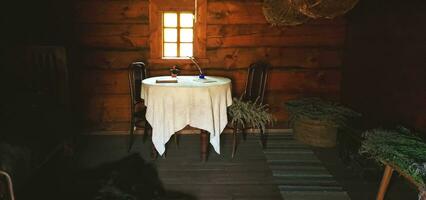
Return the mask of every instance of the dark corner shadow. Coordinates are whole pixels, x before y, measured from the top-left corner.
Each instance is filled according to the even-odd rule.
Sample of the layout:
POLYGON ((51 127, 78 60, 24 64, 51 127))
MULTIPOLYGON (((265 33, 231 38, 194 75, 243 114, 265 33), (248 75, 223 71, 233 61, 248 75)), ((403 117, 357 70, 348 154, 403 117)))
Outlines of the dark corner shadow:
POLYGON ((44 173, 51 173, 50 175, 40 176, 39 181, 34 183, 35 188, 30 189, 31 192, 24 194, 21 199, 27 199, 84 200, 198 200, 194 196, 177 191, 166 190, 163 185, 154 166, 143 159, 140 154, 134 153, 117 161, 106 163, 94 168, 81 171, 67 172, 54 172, 50 170, 44 173))

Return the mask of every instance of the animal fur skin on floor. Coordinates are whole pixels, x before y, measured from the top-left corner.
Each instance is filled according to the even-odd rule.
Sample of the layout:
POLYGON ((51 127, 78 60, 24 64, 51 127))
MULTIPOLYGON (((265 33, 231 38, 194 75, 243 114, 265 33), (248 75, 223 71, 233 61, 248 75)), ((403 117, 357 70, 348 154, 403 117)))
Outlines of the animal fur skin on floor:
POLYGON ((47 170, 45 174, 36 178, 35 187, 29 189, 22 199, 52 199, 73 200, 77 199, 82 200, 172 200, 194 200, 192 196, 175 191, 166 191, 163 186, 158 176, 156 169, 150 164, 144 161, 142 157, 138 154, 132 154, 118 161, 107 163, 95 168, 87 170, 75 172, 67 171, 57 173, 52 170, 47 170))

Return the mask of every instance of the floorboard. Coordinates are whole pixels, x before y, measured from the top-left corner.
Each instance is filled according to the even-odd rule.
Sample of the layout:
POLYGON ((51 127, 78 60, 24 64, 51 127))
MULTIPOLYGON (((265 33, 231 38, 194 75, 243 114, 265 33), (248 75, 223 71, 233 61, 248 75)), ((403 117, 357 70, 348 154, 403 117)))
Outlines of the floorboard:
MULTIPOLYGON (((181 192, 195 196, 198 200, 281 200, 282 198, 279 189, 267 162, 259 142, 255 136, 249 136, 246 141, 241 140, 237 153, 234 159, 231 158, 231 135, 222 135, 221 148, 221 154, 217 154, 210 145, 210 150, 207 162, 203 163, 200 159, 200 147, 198 135, 179 135, 179 144, 177 147, 173 138, 168 142, 166 154, 162 157, 152 160, 150 154, 151 143, 148 141, 144 143, 141 137, 137 137, 131 152, 139 152, 144 158, 156 167, 159 177, 166 189, 181 192)), ((95 166, 105 162, 116 160, 127 155, 127 137, 109 136, 90 136, 83 148, 83 153, 78 156, 80 160, 80 165, 82 168, 95 166)))
MULTIPOLYGON (((141 137, 137 137, 131 152, 127 152, 128 142, 128 137, 124 135, 83 136, 76 139, 77 143, 75 157, 64 157, 59 154, 51 161, 47 165, 28 186, 32 190, 24 192, 28 198, 19 197, 16 199, 65 199, 52 196, 52 191, 62 197, 66 192, 51 188, 61 188, 73 195, 76 189, 86 188, 87 182, 70 182, 72 174, 85 171, 80 169, 95 168, 102 164, 119 160, 134 153, 139 153, 150 164, 154 166, 154 173, 147 172, 155 177, 155 182, 159 177, 163 186, 174 195, 189 194, 199 200, 342 200, 348 200, 348 192, 352 200, 374 199, 380 182, 380 176, 363 179, 340 161, 336 148, 315 148, 306 146, 294 140, 291 134, 270 134, 267 149, 262 150, 257 135, 249 134, 246 141, 241 140, 235 159, 231 159, 231 135, 227 134, 222 135, 221 148, 221 154, 217 154, 211 148, 208 161, 204 163, 200 161, 200 153, 199 135, 179 135, 179 147, 175 144, 173 139, 169 142, 166 155, 155 160, 151 160, 151 143, 148 141, 144 143, 141 137), (46 198, 48 194, 51 198, 46 198)), ((402 177, 394 176, 385 199, 393 200, 417 199, 417 190, 413 187, 402 177)), ((138 180, 147 180, 138 176, 134 177, 138 180)), ((80 176, 75 179, 80 180, 80 176)))

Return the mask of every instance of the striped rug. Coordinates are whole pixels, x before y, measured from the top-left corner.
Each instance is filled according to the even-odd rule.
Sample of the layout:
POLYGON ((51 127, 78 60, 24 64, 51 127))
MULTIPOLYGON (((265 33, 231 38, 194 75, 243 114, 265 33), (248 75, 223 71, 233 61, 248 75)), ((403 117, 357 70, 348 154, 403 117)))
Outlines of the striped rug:
POLYGON ((320 160, 315 156, 313 151, 308 146, 296 141, 291 133, 285 133, 281 134, 269 134, 267 147, 264 151, 267 161, 284 200, 350 200, 348 194, 344 191, 342 187, 327 170, 322 164, 320 160))

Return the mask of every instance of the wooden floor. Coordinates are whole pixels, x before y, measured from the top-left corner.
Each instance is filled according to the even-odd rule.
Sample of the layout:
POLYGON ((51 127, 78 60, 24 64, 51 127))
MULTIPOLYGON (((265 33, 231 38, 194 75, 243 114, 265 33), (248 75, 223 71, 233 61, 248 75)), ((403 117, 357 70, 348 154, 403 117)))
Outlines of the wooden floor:
MULTIPOLYGON (((230 135, 222 135, 222 147, 220 156, 211 149, 207 163, 201 163, 199 151, 200 148, 198 135, 181 135, 179 138, 179 147, 177 147, 173 141, 169 144, 166 157, 155 160, 151 160, 150 154, 150 142, 143 143, 142 138, 138 137, 134 146, 131 152, 140 152, 145 159, 153 163, 157 168, 160 178, 166 189, 175 190, 193 195, 200 200, 229 200, 233 199, 244 200, 278 200, 282 199, 278 186, 275 181, 259 142, 255 136, 249 136, 246 141, 241 141, 235 158, 231 160, 231 139, 230 135)), ((91 136, 82 147, 78 156, 81 167, 94 167, 105 162, 117 160, 127 155, 127 137, 119 136, 91 136)))
MULTIPOLYGON (((172 142, 168 148, 167 157, 151 161, 150 152, 151 146, 149 142, 143 143, 139 136, 131 153, 140 153, 146 161, 155 166, 154 173, 151 168, 140 167, 143 171, 149 170, 147 177, 135 176, 138 180, 147 180, 147 184, 156 183, 159 179, 168 190, 168 194, 183 194, 182 199, 219 199, 247 199, 308 200, 312 199, 347 200, 349 195, 352 200, 374 199, 380 182, 380 176, 364 179, 343 164, 338 158, 336 148, 325 149, 308 147, 293 140, 291 136, 281 132, 275 136, 271 135, 268 140, 268 148, 262 151, 256 136, 249 136, 246 142, 241 142, 235 159, 230 159, 231 147, 231 134, 222 135, 222 154, 218 155, 211 149, 208 163, 201 163, 199 155, 199 135, 181 135, 179 148, 172 142), (150 179, 151 173, 155 177, 155 181, 150 179)), ((100 165, 121 159, 130 155, 127 151, 128 136, 104 136, 84 136, 77 140, 76 154, 70 159, 59 155, 54 159, 32 180, 36 182, 28 184, 31 191, 24 193, 31 199, 47 199, 46 194, 50 195, 52 200, 62 199, 63 195, 69 193, 73 194, 86 186, 74 187, 75 180, 88 179, 85 175, 81 177, 74 177, 75 174, 81 175, 81 169, 94 168, 100 165), (34 195, 38 195, 43 198, 34 198, 34 195), (56 191, 56 196, 51 192, 56 191)), ((403 178, 395 176, 390 186, 386 199, 391 200, 417 199, 417 190, 409 185, 403 178)), ((94 191, 98 189, 94 184, 90 190, 94 191)))

